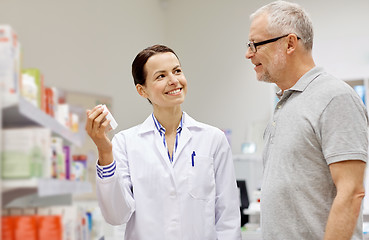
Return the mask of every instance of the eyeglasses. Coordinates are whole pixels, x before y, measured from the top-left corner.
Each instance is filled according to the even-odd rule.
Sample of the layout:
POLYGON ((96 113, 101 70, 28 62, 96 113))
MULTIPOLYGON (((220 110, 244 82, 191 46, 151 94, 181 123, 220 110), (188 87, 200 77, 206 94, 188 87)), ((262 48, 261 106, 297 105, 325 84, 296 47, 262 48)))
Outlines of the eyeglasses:
MULTIPOLYGON (((251 50, 254 54, 255 53, 257 52, 257 48, 255 47, 270 43, 274 42, 282 38, 286 37, 291 34, 287 34, 279 37, 274 38, 259 42, 255 43, 253 41, 249 41, 247 44, 247 45, 251 50)), ((300 38, 301 40, 301 38, 297 36, 298 41, 300 38)))

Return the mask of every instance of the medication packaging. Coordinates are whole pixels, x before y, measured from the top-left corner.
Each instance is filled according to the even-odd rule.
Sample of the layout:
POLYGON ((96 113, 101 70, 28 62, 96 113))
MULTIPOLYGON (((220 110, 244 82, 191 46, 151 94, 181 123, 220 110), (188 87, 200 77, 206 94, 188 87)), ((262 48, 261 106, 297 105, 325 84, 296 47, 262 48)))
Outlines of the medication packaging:
POLYGON ((103 113, 108 112, 108 115, 106 117, 107 120, 110 120, 110 124, 107 129, 107 131, 114 130, 118 125, 114 118, 108 109, 105 104, 101 106, 103 107, 103 113))

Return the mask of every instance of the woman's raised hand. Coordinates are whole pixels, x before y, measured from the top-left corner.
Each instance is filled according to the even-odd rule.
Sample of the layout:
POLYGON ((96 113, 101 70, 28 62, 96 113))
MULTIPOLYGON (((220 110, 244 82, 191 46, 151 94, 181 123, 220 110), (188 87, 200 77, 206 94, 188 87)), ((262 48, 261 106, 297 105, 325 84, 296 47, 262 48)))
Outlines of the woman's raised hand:
POLYGON ((107 138, 106 130, 110 122, 110 120, 106 120, 106 115, 107 117, 108 112, 103 113, 103 109, 102 105, 97 105, 91 110, 87 110, 86 113, 87 115, 86 126, 85 128, 88 134, 96 145, 99 152, 99 155, 106 154, 111 154, 112 150, 112 144, 108 137, 107 138))

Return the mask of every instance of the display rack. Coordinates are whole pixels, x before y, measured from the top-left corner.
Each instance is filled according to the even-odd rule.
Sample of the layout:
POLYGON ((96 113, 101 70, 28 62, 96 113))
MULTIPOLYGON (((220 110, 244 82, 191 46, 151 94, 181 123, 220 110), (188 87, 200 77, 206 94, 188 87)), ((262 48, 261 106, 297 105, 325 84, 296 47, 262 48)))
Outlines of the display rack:
MULTIPOLYGON (((78 194, 87 193, 92 191, 92 185, 88 182, 57 179, 41 179, 34 178, 30 179, 16 179, 12 180, 4 179, 1 180, 2 194, 2 208, 10 207, 47 206, 71 203, 71 194, 78 194)), ((1 108, 2 120, 2 128, 8 128, 32 126, 41 126, 49 129, 54 133, 61 137, 69 143, 77 146, 81 146, 85 137, 84 131, 80 131, 76 133, 67 128, 61 124, 55 119, 44 112, 20 96, 16 101, 1 108)))
POLYGON ((2 180, 2 191, 5 192, 15 189, 19 189, 20 188, 34 190, 38 192, 38 195, 42 197, 45 196, 64 194, 77 194, 86 193, 91 191, 91 186, 88 182, 82 181, 75 181, 59 179, 40 179, 35 178, 31 179, 26 179, 6 180, 2 180))
MULTIPOLYGON (((15 200, 24 197, 31 195, 36 195, 31 198, 34 203, 36 197, 38 202, 44 202, 43 206, 44 205, 51 205, 55 204, 55 198, 64 198, 60 195, 82 194, 91 192, 92 190, 91 184, 89 182, 81 181, 75 181, 56 179, 38 179, 35 178, 31 179, 2 180, 2 193, 3 197, 2 201, 3 207, 7 207, 11 206, 13 207, 15 206, 10 204, 15 200)), ((30 205, 29 201, 22 201, 26 204, 23 205, 31 206, 30 205)), ((70 198, 67 198, 68 203, 70 198)))
POLYGON ((85 137, 84 131, 73 132, 69 129, 61 124, 54 118, 44 112, 40 109, 36 107, 22 97, 19 97, 17 101, 4 107, 3 108, 3 128, 29 126, 36 125, 48 128, 53 132, 59 135, 64 139, 74 145, 81 146, 85 137))

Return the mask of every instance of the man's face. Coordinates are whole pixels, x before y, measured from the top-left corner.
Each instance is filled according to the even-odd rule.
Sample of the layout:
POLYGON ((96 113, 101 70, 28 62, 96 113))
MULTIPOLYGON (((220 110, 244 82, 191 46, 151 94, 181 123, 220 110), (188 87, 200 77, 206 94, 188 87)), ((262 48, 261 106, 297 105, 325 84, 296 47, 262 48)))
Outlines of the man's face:
MULTIPOLYGON (((255 65, 254 69, 256 73, 257 79, 260 81, 277 83, 279 80, 283 72, 286 65, 286 56, 283 50, 283 38, 280 40, 256 47, 257 53, 252 52, 249 47, 246 53, 246 58, 251 60, 251 62, 255 65)), ((277 37, 270 34, 267 30, 268 22, 267 14, 263 14, 253 19, 250 27, 249 40, 257 43, 269 39, 277 37)))

